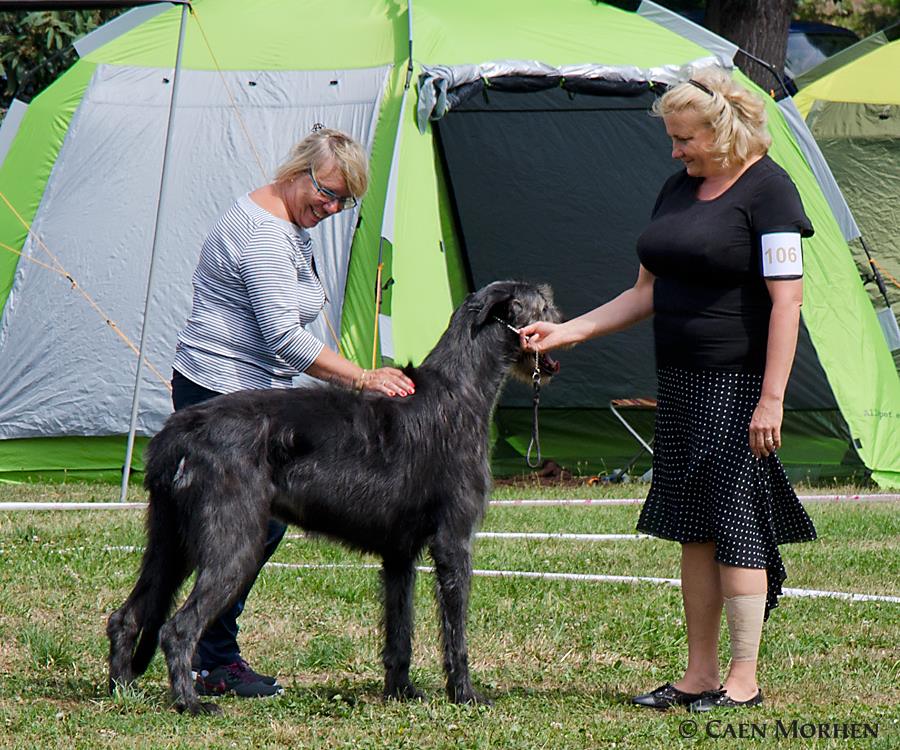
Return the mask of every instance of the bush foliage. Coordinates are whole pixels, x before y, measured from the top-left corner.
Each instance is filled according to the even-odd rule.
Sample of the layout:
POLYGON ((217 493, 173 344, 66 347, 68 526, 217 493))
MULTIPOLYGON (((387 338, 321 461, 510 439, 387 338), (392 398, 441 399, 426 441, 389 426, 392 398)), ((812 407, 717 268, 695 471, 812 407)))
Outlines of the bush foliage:
POLYGON ((119 13, 121 9, 108 10, 12 12, 0 13, 0 74, 3 78, 3 88, 0 106, 5 110, 14 96, 27 101, 42 90, 77 59, 72 43, 119 13))

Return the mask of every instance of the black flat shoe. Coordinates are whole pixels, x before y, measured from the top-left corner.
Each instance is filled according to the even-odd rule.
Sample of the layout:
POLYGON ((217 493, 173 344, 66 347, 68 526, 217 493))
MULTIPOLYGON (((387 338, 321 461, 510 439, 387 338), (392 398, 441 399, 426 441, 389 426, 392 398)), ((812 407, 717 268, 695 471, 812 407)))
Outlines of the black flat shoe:
POLYGON ((693 713, 702 712, 707 712, 712 710, 728 708, 748 708, 759 705, 763 702, 763 697, 761 689, 751 698, 745 701, 736 701, 727 695, 724 689, 716 691, 709 691, 704 693, 696 700, 690 703, 689 707, 689 711, 693 713))
POLYGON ((639 706, 653 708, 659 710, 665 710, 672 706, 679 705, 689 705, 700 700, 706 693, 693 694, 679 690, 670 683, 665 683, 653 691, 633 697, 631 703, 639 706))

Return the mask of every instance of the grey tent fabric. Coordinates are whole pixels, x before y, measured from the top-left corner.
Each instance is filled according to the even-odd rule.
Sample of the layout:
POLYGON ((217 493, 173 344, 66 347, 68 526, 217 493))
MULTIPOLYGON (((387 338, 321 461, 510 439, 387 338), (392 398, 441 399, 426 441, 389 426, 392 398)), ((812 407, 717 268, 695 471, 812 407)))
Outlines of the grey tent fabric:
MULTIPOLYGON (((127 432, 137 357, 103 319, 106 315, 134 344, 140 339, 140 302, 144 299, 172 70, 99 65, 72 120, 33 223, 34 233, 24 246, 24 255, 68 272, 104 311, 98 315, 65 277, 26 260, 20 262, 0 327, 0 381, 8 384, 0 395, 0 439, 47 435, 107 435, 127 432)), ((190 310, 192 273, 206 232, 218 215, 239 195, 267 182, 293 145, 318 122, 349 132, 370 150, 389 67, 345 71, 232 71, 224 73, 183 70, 173 142, 167 215, 163 217, 156 280, 148 316, 146 360, 168 379, 177 334, 190 310), (242 114, 238 119, 230 103, 232 96, 242 114)), ((358 210, 341 214, 312 231, 318 270, 331 301, 325 310, 338 333, 350 247, 358 210)), ((168 389, 148 368, 143 374, 138 434, 156 433, 171 410, 168 389)), ((312 329, 328 345, 335 346, 323 323, 312 329)))
POLYGON ((560 79, 599 80, 624 83, 631 82, 653 82, 671 85, 688 79, 693 72, 701 68, 722 64, 716 57, 700 58, 687 65, 679 66, 674 65, 643 68, 632 66, 617 66, 589 63, 556 67, 538 61, 528 60, 502 60, 477 64, 450 66, 438 65, 434 66, 422 65, 418 87, 417 122, 420 132, 424 133, 429 120, 436 120, 444 116, 452 107, 448 95, 451 90, 482 80, 489 81, 496 78, 509 77, 560 79))
POLYGON ((2 165, 10 148, 28 108, 27 104, 15 98, 11 104, 5 115, 0 123, 0 165, 2 165))
POLYGON ((788 97, 778 102, 779 106, 819 185, 841 229, 843 236, 848 242, 860 236, 860 231, 843 195, 820 149, 792 99, 788 97))

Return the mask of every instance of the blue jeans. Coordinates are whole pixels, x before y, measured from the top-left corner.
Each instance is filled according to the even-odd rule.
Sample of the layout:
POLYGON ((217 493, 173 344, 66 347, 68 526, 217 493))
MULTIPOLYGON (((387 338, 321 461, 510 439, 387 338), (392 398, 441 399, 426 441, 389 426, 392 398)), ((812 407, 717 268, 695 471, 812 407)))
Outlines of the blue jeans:
MULTIPOLYGON (((233 663, 240 658, 240 649, 237 642, 237 637, 239 630, 237 619, 243 611, 246 599, 261 569, 277 548, 286 531, 286 525, 274 520, 269 520, 264 553, 252 580, 233 605, 209 625, 201 636, 196 648, 192 663, 194 669, 212 670, 216 667, 233 663)), ((204 388, 190 380, 177 371, 173 371, 172 386, 173 405, 176 411, 198 403, 223 394, 204 388)))

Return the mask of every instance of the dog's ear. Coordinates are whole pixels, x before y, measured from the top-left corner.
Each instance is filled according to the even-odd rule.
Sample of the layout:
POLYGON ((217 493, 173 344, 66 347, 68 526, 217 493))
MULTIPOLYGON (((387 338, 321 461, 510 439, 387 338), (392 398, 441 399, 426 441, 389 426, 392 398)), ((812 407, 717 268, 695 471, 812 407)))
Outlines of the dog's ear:
POLYGON ((542 296, 549 305, 554 305, 554 299, 552 287, 548 283, 537 284, 537 289, 542 296))
POLYGON ((512 291, 508 285, 494 284, 475 294, 472 301, 475 308, 475 322, 479 327, 488 321, 493 314, 502 320, 507 320, 507 308, 513 297, 512 291))

